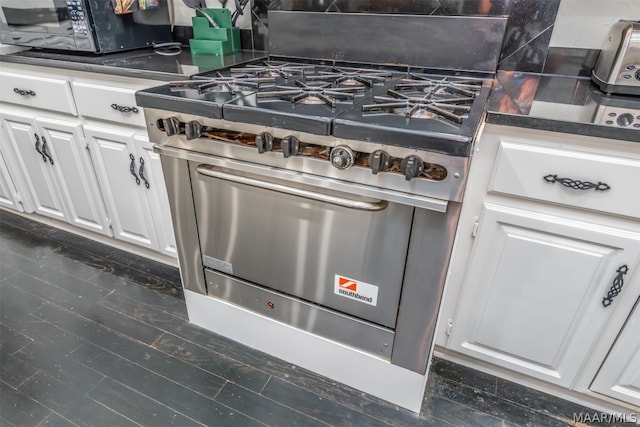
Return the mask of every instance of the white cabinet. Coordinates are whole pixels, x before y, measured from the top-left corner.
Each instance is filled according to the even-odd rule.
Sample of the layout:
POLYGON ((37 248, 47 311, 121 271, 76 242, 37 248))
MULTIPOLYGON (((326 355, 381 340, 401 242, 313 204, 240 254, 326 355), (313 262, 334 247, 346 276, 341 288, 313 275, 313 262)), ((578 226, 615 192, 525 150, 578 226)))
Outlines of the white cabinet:
POLYGON ((110 236, 106 214, 90 159, 87 154, 80 123, 39 116, 31 116, 0 111, 0 119, 7 135, 2 152, 10 153, 11 157, 8 166, 14 170, 16 174, 26 171, 27 184, 36 213, 68 222, 78 227, 110 236))
POLYGON ((157 252, 175 259, 176 251, 169 206, 159 156, 152 151, 152 144, 147 140, 144 113, 135 103, 135 91, 161 83, 148 80, 25 65, 3 63, 0 73, 0 122, 0 205, 42 215, 157 252))
POLYGON ((472 162, 440 317, 441 331, 437 331, 437 344, 462 360, 479 360, 477 368, 497 366, 496 372, 509 372, 509 379, 521 379, 528 386, 539 380, 565 390, 586 395, 592 390, 637 405, 640 376, 638 319, 630 319, 624 331, 620 332, 640 293, 640 203, 638 199, 638 184, 640 177, 640 146, 635 143, 492 125, 486 125, 472 162))
POLYGON ((588 356, 588 351, 598 340, 619 300, 632 296, 640 289, 640 283, 627 284, 609 307, 602 304, 620 267, 632 268, 640 265, 640 234, 597 225, 570 218, 543 215, 535 211, 502 205, 487 203, 480 215, 479 230, 467 274, 469 278, 459 308, 460 315, 453 329, 450 345, 466 355, 505 367, 565 387, 571 386, 588 356))
MULTIPOLYGON (((0 152, 0 205, 12 209, 19 211, 24 211, 23 205, 20 199, 20 197, 9 171, 1 150, 0 152)), ((1 139, 4 135, 0 134, 1 139)))
POLYGON ((161 205, 167 198, 158 158, 152 151, 152 144, 142 136, 138 135, 128 128, 112 126, 104 127, 86 125, 85 130, 91 153, 112 224, 113 231, 116 238, 169 255, 175 255, 175 246, 169 214, 168 205, 161 205))
POLYGON ((632 404, 640 408, 640 299, 639 299, 625 326, 620 334, 591 386, 591 390, 632 404))

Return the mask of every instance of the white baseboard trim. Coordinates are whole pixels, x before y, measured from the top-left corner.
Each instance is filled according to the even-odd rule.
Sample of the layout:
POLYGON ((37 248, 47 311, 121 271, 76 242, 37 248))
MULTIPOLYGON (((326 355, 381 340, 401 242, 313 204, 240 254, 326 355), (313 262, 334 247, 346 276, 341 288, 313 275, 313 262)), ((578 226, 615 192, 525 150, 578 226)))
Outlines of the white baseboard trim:
POLYGON ((23 217, 73 234, 90 239, 109 246, 144 257, 151 260, 175 267, 178 267, 178 260, 146 248, 142 247, 107 236, 75 227, 73 225, 40 215, 31 213, 26 213, 0 207, 0 213, 3 211, 23 217))
POLYGON ((419 413, 423 399, 426 382, 426 376, 391 364, 384 360, 338 343, 320 337, 220 300, 185 289, 185 298, 190 322, 236 341, 337 381, 390 402, 414 412, 419 413))
POLYGON ((436 357, 486 373, 524 386, 586 407, 600 413, 617 414, 623 413, 640 415, 640 411, 632 405, 589 391, 581 392, 566 389, 562 387, 552 384, 484 362, 438 346, 436 346, 434 353, 436 357))

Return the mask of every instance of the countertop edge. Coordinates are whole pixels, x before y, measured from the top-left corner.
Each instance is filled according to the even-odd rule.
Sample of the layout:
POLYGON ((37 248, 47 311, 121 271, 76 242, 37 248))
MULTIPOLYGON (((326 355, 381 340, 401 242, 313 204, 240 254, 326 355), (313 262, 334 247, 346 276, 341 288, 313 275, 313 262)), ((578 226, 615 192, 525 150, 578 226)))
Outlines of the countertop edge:
POLYGON ((494 124, 519 128, 550 131, 555 132, 611 139, 621 140, 640 143, 640 132, 636 130, 596 125, 590 125, 585 123, 564 121, 542 118, 488 111, 485 120, 486 124, 494 124))
POLYGON ((8 55, 0 55, 0 62, 16 63, 20 64, 40 66, 46 66, 76 71, 86 72, 144 79, 148 80, 169 81, 185 77, 184 75, 176 73, 170 73, 129 68, 117 67, 101 64, 95 64, 83 62, 64 61, 59 59, 30 57, 7 54, 8 55))

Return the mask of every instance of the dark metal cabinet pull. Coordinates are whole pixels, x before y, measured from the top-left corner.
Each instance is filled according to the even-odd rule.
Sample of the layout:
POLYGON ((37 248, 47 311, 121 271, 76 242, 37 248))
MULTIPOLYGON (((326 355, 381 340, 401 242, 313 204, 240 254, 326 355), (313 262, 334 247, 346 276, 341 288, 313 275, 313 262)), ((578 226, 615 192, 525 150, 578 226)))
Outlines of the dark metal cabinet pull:
POLYGON ((45 137, 43 135, 42 140, 42 155, 47 157, 45 158, 43 157, 45 162, 46 162, 46 158, 47 158, 48 158, 51 165, 54 165, 54 162, 52 158, 48 152, 47 151, 47 142, 45 137))
POLYGON ((41 155, 44 162, 48 161, 45 155, 40 148, 40 139, 38 135, 36 134, 34 134, 35 142, 35 148, 37 152, 41 155))
POLYGON ((141 156, 139 160, 140 165, 139 170, 139 174, 140 178, 144 181, 145 185, 146 188, 149 189, 150 185, 149 181, 146 178, 144 174, 144 160, 141 156))
POLYGON ((586 190, 595 189, 595 191, 606 191, 612 188, 607 184, 602 182, 594 183, 587 181, 576 180, 569 178, 560 178, 555 174, 550 174, 543 177, 546 182, 553 183, 558 182, 564 186, 572 189, 579 190, 586 190))
POLYGON ((621 266, 617 269, 617 273, 613 280, 612 285, 608 292, 607 291, 607 296, 603 298, 602 303, 605 308, 612 304, 613 300, 621 291, 624 284, 623 277, 629 270, 627 264, 621 266))
POLYGON ((14 88, 13 91, 18 94, 24 96, 36 96, 36 94, 33 90, 14 88))
POLYGON ((130 172, 135 178, 136 184, 139 185, 140 185, 140 178, 137 176, 136 171, 135 162, 135 158, 132 153, 129 157, 131 159, 130 168, 129 166, 130 172))
POLYGON ((137 113, 140 111, 135 106, 133 107, 121 106, 117 104, 113 103, 115 104, 111 104, 111 108, 115 109, 115 110, 126 113, 129 112, 137 113))

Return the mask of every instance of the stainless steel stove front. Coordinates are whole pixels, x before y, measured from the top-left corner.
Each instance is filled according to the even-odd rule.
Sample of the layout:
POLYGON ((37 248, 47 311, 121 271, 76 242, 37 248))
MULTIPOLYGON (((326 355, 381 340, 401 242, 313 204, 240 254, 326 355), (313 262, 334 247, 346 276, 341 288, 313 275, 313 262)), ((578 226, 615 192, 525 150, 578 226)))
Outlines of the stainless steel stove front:
MULTIPOLYGON (((173 113, 146 109, 150 134, 161 157, 171 206, 183 282, 186 289, 226 302, 389 361, 393 364, 423 374, 426 370, 432 343, 432 339, 460 207, 459 202, 434 197, 426 190, 434 183, 426 179, 406 180, 402 174, 381 173, 371 178, 371 170, 362 171, 362 182, 346 180, 340 173, 354 170, 337 170, 327 160, 299 157, 284 159, 274 153, 258 155, 256 149, 203 138, 188 142, 183 134, 167 137, 163 131, 153 131, 153 124, 173 113), (292 168, 276 166, 292 164, 300 166, 292 168), (325 176, 308 171, 323 171, 325 176), (261 159, 274 159, 262 164, 261 159)), ((173 115, 185 123, 194 117, 173 115)), ((236 126, 218 121, 217 126, 236 126)))

